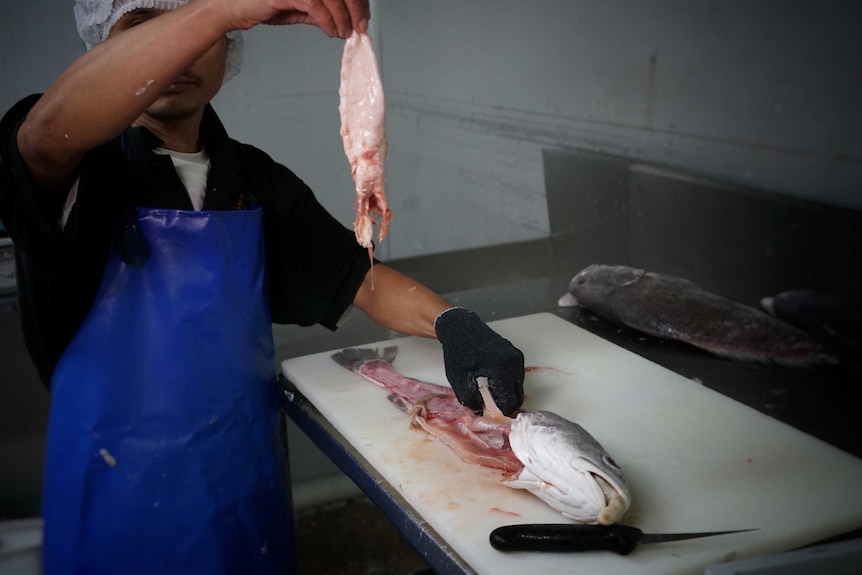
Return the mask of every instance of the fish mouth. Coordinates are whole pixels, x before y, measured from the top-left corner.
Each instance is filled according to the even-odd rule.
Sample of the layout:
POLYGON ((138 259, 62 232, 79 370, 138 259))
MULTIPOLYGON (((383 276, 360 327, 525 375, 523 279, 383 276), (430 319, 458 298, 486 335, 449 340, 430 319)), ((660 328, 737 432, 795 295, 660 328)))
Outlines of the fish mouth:
POLYGON ((579 306, 578 300, 570 293, 568 292, 560 297, 557 303, 559 307, 565 307, 563 308, 579 306))
POLYGON ((610 483, 604 476, 597 473, 591 473, 592 477, 603 493, 605 501, 605 507, 598 513, 597 522, 603 525, 610 525, 619 522, 628 509, 630 502, 623 491, 610 483))
POLYGON ((502 482, 510 487, 524 489, 532 493, 554 509, 566 516, 580 523, 610 525, 618 523, 624 516, 630 506, 631 500, 627 490, 615 484, 614 480, 598 472, 583 469, 578 475, 581 480, 569 481, 557 481, 560 477, 541 477, 527 467, 511 474, 502 482))

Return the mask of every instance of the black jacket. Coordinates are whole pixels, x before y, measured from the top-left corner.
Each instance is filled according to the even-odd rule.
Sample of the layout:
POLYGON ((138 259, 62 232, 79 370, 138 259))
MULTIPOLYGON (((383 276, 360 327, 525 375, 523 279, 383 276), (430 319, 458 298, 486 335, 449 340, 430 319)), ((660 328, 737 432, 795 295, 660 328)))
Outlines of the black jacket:
MULTIPOLYGON (((16 247, 18 288, 25 342, 43 381, 47 386, 56 363, 88 311, 102 279, 116 225, 132 205, 192 210, 192 203, 169 158, 152 152, 162 142, 145 128, 130 128, 121 136, 87 153, 79 166, 77 201, 63 230, 58 223, 68 193, 52 197, 36 192, 17 149, 17 131, 40 95, 33 95, 17 103, 0 122, 0 217, 16 247)), ((338 222, 318 203, 310 189, 296 175, 260 150, 229 138, 211 106, 206 108, 200 134, 212 161, 203 210, 235 209, 242 200, 254 200, 263 208, 265 247, 269 274, 272 317, 275 323, 320 324, 332 329, 352 301, 369 267, 367 251, 356 244, 353 233, 338 222)))

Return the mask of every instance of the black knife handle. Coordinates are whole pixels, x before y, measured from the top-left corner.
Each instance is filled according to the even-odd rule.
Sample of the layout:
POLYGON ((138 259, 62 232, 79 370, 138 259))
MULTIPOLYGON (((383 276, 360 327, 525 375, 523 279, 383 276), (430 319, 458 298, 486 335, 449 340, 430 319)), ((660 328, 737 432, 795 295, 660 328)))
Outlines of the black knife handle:
POLYGON ((627 555, 637 547, 643 535, 641 530, 632 526, 618 525, 604 526, 598 525, 555 524, 526 524, 499 527, 490 534, 490 543, 493 548, 502 551, 576 552, 606 550, 622 555, 627 555))

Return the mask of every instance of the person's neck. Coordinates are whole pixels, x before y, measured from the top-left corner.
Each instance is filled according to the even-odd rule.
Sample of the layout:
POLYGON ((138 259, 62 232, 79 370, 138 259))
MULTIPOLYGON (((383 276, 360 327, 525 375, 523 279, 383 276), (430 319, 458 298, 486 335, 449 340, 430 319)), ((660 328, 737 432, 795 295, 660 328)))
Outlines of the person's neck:
POLYGON ((200 128, 202 117, 202 112, 189 117, 167 120, 156 119, 144 113, 133 125, 145 127, 161 140, 163 141, 162 148, 185 153, 194 153, 200 151, 202 146, 200 139, 200 128))

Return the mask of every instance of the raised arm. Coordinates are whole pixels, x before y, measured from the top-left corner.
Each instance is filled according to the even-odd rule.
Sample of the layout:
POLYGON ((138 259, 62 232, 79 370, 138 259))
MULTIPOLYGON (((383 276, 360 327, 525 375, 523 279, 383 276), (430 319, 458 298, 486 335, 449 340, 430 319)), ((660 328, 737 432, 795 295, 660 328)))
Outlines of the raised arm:
POLYGON ((367 27, 368 0, 195 0, 180 8, 162 13, 154 10, 145 11, 139 24, 135 23, 89 51, 71 65, 50 87, 31 111, 18 133, 18 144, 23 159, 40 189, 51 191, 67 185, 84 153, 116 137, 131 125, 198 59, 233 30, 246 29, 263 22, 279 24, 307 23, 318 26, 329 35, 348 36, 354 27, 367 27))
POLYGON ((366 277, 353 302, 374 321, 380 325, 406 335, 436 338, 435 320, 444 311, 452 306, 434 292, 412 279, 382 264, 375 264, 366 277))
POLYGON ((354 300, 355 305, 365 312, 376 323, 404 334, 437 338, 442 345, 447 378, 460 402, 475 410, 483 410, 483 401, 478 388, 478 376, 487 378, 492 397, 499 408, 506 415, 514 414, 524 401, 523 387, 525 371, 523 353, 493 330, 475 313, 465 308, 454 307, 432 291, 411 279, 381 264, 377 264, 368 273, 354 300))

